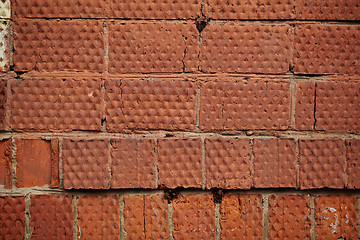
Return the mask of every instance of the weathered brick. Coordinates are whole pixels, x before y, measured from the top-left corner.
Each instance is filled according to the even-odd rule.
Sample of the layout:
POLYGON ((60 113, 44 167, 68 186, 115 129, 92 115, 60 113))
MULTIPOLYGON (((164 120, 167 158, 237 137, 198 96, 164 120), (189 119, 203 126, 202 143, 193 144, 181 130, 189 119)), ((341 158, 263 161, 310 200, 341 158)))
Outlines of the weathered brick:
POLYGON ((111 183, 111 188, 155 188, 155 140, 147 139, 113 139, 111 142, 111 170, 112 174, 111 183))
POLYGON ((14 55, 14 60, 15 70, 22 71, 28 71, 32 70, 41 71, 59 71, 63 70, 78 71, 103 72, 104 68, 104 43, 102 22, 97 20, 73 20, 69 21, 61 20, 27 20, 16 21, 14 28, 15 33, 14 46, 15 50, 14 55))
POLYGON ((109 140, 79 140, 65 139, 63 142, 63 157, 64 173, 63 171, 64 185, 64 189, 109 189, 109 184, 110 171, 109 168, 109 156, 108 152, 109 148, 109 140))
POLYGON ((315 119, 314 115, 315 93, 315 83, 313 82, 299 82, 297 83, 296 94, 295 119, 295 128, 298 130, 314 130, 315 119))
POLYGON ((347 187, 353 189, 359 189, 360 187, 360 140, 347 140, 346 143, 347 169, 346 171, 347 175, 347 187))
POLYGON ((78 211, 78 238, 91 239, 118 239, 119 237, 120 222, 119 215, 119 199, 118 195, 112 195, 109 194, 105 195, 87 195, 79 196, 77 207, 78 211))
POLYGON ((17 163, 16 168, 16 175, 17 179, 16 184, 17 187, 29 187, 50 185, 52 187, 59 187, 59 175, 58 171, 59 165, 59 161, 58 140, 55 139, 50 141, 38 139, 16 139, 15 143, 17 148, 16 153, 16 159, 17 163))
POLYGON ((301 140, 299 144, 300 152, 300 157, 299 161, 300 165, 300 185, 301 189, 325 188, 343 188, 345 185, 345 152, 342 140, 301 140))
POLYGON ((7 95, 8 97, 7 90, 7 82, 6 78, 4 78, 0 77, 0 130, 5 130, 6 122, 6 117, 7 95))
POLYGON ((0 185, 3 185, 8 189, 12 187, 12 146, 11 139, 7 139, 9 140, 4 140, 0 141, 0 185))
MULTIPOLYGON (((247 81, 240 78, 231 78, 229 79, 222 79, 205 82, 201 88, 200 127, 203 130, 236 130, 259 129, 278 129, 285 130, 288 128, 290 119, 290 87, 288 82, 278 81, 273 81, 253 80, 247 81)), ((209 80, 215 80, 210 77, 209 80)))
POLYGON ((180 195, 177 199, 173 200, 172 204, 174 209, 173 217, 174 229, 173 233, 174 239, 215 239, 215 222, 214 203, 211 195, 207 194, 187 194, 185 195, 180 195))
MULTIPOLYGON (((0 72, 8 72, 10 69, 10 45, 11 27, 11 23, 8 21, 0 21, 0 43, 1 41, 0 48, 0 72)), ((3 2, 0 3, 1 4, 3 4, 3 2)))
POLYGON ((107 124, 107 129, 112 132, 126 130, 135 130, 139 129, 150 130, 157 130, 161 129, 172 130, 193 130, 195 126, 196 85, 192 82, 182 78, 173 77, 175 78, 161 78, 153 80, 129 79, 124 79, 120 80, 112 79, 106 81, 106 111, 108 119, 107 124))
POLYGON ((72 195, 31 195, 31 201, 30 212, 31 216, 30 227, 33 229, 31 239, 44 240, 68 239, 72 239, 73 235, 73 222, 72 199, 72 195))
POLYGON ((255 24, 242 24, 227 23, 223 24, 211 24, 205 28, 202 34, 202 39, 200 59, 200 69, 205 72, 223 72, 246 73, 285 73, 289 71, 290 53, 290 35, 289 26, 285 25, 255 24))
POLYGON ((25 204, 24 197, 0 197, 0 233, 1 239, 5 239, 20 240, 24 239, 25 225, 25 204))
POLYGON ((335 25, 313 24, 297 24, 295 28, 293 48, 293 57, 294 73, 301 74, 360 74, 360 63, 359 54, 360 40, 359 36, 360 32, 360 26, 354 25, 335 25))
POLYGON ((356 214, 356 200, 355 196, 345 195, 323 195, 315 198, 315 208, 316 230, 319 239, 357 239, 356 214))
POLYGON ((310 239, 310 228, 311 224, 310 219, 310 212, 309 197, 304 195, 271 195, 269 198, 269 233, 270 239, 310 239))
POLYGON ((194 23, 175 22, 151 22, 143 23, 131 22, 123 23, 113 22, 109 24, 109 73, 130 73, 134 72, 138 73, 153 72, 182 72, 197 71, 199 48, 199 34, 194 23))
POLYGON ((10 0, 2 0, 0 3, 0 18, 5 18, 10 19, 11 15, 11 4, 10 0))
POLYGON ((250 147, 248 139, 206 139, 205 142, 206 179, 206 184, 207 188, 244 189, 248 189, 251 187, 250 166, 250 147))
POLYGON ((168 205, 165 199, 163 194, 153 194, 149 195, 126 195, 124 198, 125 206, 124 213, 125 223, 126 239, 167 239, 169 235, 168 230, 168 224, 167 213, 168 205))
POLYGON ((188 188, 192 187, 200 188, 202 184, 202 176, 201 153, 201 143, 200 139, 160 139, 158 143, 158 174, 159 178, 158 182, 160 187, 171 188, 181 187, 188 188))
POLYGON ((101 80, 93 77, 42 77, 26 77, 21 81, 11 81, 10 119, 10 125, 13 130, 39 130, 46 131, 62 130, 66 131, 77 130, 101 130, 101 119, 103 112, 101 100, 101 80))
POLYGON ((221 233, 221 239, 262 239, 262 199, 261 195, 254 195, 240 194, 236 195, 228 194, 223 197, 220 207, 221 219, 220 217, 221 233))
POLYGON ((292 139, 255 139, 253 148, 254 154, 253 164, 254 166, 254 188, 267 188, 290 187, 296 187, 296 170, 295 141, 292 139))

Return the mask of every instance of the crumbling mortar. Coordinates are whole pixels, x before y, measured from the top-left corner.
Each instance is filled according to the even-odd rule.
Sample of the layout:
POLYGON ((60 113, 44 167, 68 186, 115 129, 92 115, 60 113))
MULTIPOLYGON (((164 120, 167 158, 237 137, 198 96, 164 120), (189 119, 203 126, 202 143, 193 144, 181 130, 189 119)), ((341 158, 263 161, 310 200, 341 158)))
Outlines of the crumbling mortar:
POLYGON ((267 194, 263 194, 262 198, 263 216, 262 222, 263 230, 263 240, 268 240, 269 238, 269 195, 267 194))
POLYGON ((16 157, 17 149, 16 143, 14 137, 11 138, 12 154, 12 170, 11 168, 12 174, 12 188, 15 189, 18 187, 16 185, 17 179, 16 169, 17 165, 17 161, 16 157))
POLYGON ((316 211, 315 206, 315 197, 314 195, 310 195, 310 208, 311 210, 310 215, 311 225, 310 230, 310 234, 311 240, 316 240, 317 238, 316 227, 317 225, 315 215, 316 211))
POLYGON ((215 240, 220 240, 221 238, 221 229, 220 220, 221 216, 220 209, 220 203, 215 203, 215 212, 214 210, 215 218, 215 240))
POLYGON ((124 228, 125 223, 124 210, 125 207, 124 196, 125 195, 121 194, 119 196, 119 207, 120 215, 119 213, 120 223, 120 240, 125 240, 126 238, 127 233, 125 231, 125 226, 124 228))
POLYGON ((173 217, 174 209, 171 202, 168 202, 168 226, 169 240, 174 240, 173 234, 174 228, 173 217))
POLYGON ((77 236, 79 232, 79 240, 81 237, 81 230, 80 225, 78 229, 78 211, 77 207, 78 201, 78 196, 74 195, 72 197, 72 202, 73 220, 73 240, 76 240, 78 236, 77 236))

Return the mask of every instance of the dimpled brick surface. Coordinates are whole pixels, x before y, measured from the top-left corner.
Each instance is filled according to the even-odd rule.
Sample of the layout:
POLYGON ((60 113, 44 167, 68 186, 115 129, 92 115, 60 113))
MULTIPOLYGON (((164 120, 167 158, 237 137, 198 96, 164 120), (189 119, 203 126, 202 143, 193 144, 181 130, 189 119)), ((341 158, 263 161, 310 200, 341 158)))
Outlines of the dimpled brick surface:
POLYGON ((196 85, 189 81, 184 81, 184 79, 164 79, 161 78, 153 80, 127 79, 119 80, 107 80, 106 85, 106 110, 108 118, 107 125, 107 129, 112 132, 117 131, 121 131, 125 129, 144 129, 149 130, 153 129, 180 130, 191 130, 195 128, 196 85))
POLYGON ((360 81, 356 82, 318 82, 316 88, 316 111, 315 115, 316 119, 316 130, 337 131, 360 131, 360 81))
POLYGON ((347 162, 347 178, 348 182, 347 187, 353 189, 359 189, 360 187, 360 140, 347 140, 346 142, 347 162))
POLYGON ((205 139, 205 152, 207 188, 244 189, 249 189, 251 186, 250 167, 250 147, 248 139, 205 139))
POLYGON ((300 157, 299 161, 300 165, 300 185, 301 189, 325 188, 323 187, 332 188, 343 188, 345 184, 345 176, 344 172, 345 164, 345 152, 342 140, 301 140, 299 144, 300 153, 300 157))
POLYGON ((295 28, 294 38, 293 57, 294 73, 301 74, 324 74, 328 73, 341 74, 360 74, 360 40, 359 36, 360 32, 360 26, 354 25, 331 25, 309 24, 297 24, 295 28))
POLYGON ((200 69, 205 72, 225 72, 248 73, 285 73, 289 70, 290 42, 289 27, 285 25, 281 25, 247 24, 243 25, 230 23, 224 24, 211 24, 205 28, 202 34, 202 39, 200 59, 200 69))
POLYGON ((155 178, 154 174, 155 168, 155 140, 145 139, 113 139, 111 142, 111 169, 112 173, 111 184, 111 188, 153 188, 155 185, 155 178))
POLYGON ((182 187, 187 188, 194 187, 200 188, 202 183, 201 151, 201 143, 200 139, 158 139, 158 166, 159 186, 170 188, 182 187))
POLYGON ((7 72, 9 71, 10 61, 10 32, 11 26, 10 22, 6 21, 0 21, 0 72, 7 72))
POLYGON ((154 72, 183 72, 196 71, 198 64, 199 44, 198 40, 199 36, 195 24, 191 23, 177 22, 146 22, 137 23, 133 22, 121 23, 109 23, 108 31, 109 31, 109 73, 154 72))
POLYGON ((30 227, 33 228, 31 239, 42 240, 42 239, 47 240, 68 239, 72 239, 73 235, 73 220, 72 199, 72 195, 32 195, 31 198, 31 203, 30 210, 31 218, 30 227))
POLYGON ((298 130, 313 130, 314 128, 315 120, 314 115, 315 93, 315 83, 311 82, 298 82, 297 85, 296 94, 295 127, 298 130))
POLYGON ((168 239, 169 234, 168 231, 167 210, 168 206, 167 202, 164 198, 164 194, 153 194, 149 195, 128 195, 124 197, 125 205, 125 212, 124 210, 125 217, 125 230, 127 234, 125 239, 168 239))
POLYGON ((279 129, 283 130, 287 129, 289 124, 290 98, 290 94, 289 83, 284 82, 266 81, 244 81, 235 78, 228 81, 221 80, 214 82, 209 81, 203 84, 201 89, 200 124, 200 128, 204 130, 235 130, 258 129, 279 129))
POLYGON ((109 185, 108 181, 110 173, 108 164, 109 160, 108 151, 109 140, 75 140, 65 139, 63 142, 63 151, 64 173, 64 189, 108 189, 109 185))
POLYGON ((236 195, 230 194, 224 196, 220 206, 220 213, 221 239, 262 239, 262 200, 261 195, 236 195))
POLYGON ((194 19, 201 14, 201 0, 180 0, 176 1, 166 0, 158 1, 154 0, 150 1, 146 0, 134 0, 130 1, 126 0, 110 0, 110 6, 111 12, 110 16, 115 18, 138 19, 194 19))
POLYGON ((296 14, 297 12, 297 19, 318 20, 360 20, 360 2, 357 0, 335 0, 337 1, 329 0, 323 0, 319 1, 309 0, 298 0, 297 3, 296 14))
POLYGON ((39 71, 59 71, 63 70, 78 71, 102 72, 104 64, 104 52, 103 31, 102 22, 95 20, 75 20, 67 21, 51 20, 47 21, 43 20, 18 20, 14 27, 15 34, 14 45, 15 50, 14 57, 15 70, 22 71, 34 70, 39 71))
POLYGON ((106 0, 63 0, 59 1, 47 0, 15 0, 13 4, 14 12, 17 17, 45 18, 100 18, 105 17, 105 12, 106 0))
POLYGON ((119 213, 119 199, 117 195, 87 195, 83 196, 79 196, 78 205, 78 229, 81 229, 78 233, 78 238, 91 239, 118 239, 119 233, 120 224, 119 213), (79 233, 81 230, 81 234, 79 233))
POLYGON ((0 185, 4 185, 4 187, 8 189, 12 187, 12 146, 11 139, 7 139, 9 140, 4 140, 0 141, 0 185))
POLYGON ((2 0, 0 3, 0 18, 5 18, 9 19, 11 16, 11 5, 10 0, 2 0))
POLYGON ((173 216, 174 229, 173 234, 175 240, 184 239, 214 239, 215 235, 215 230, 214 203, 211 195, 205 194, 188 194, 184 195, 180 195, 176 200, 175 198, 172 203, 174 211, 173 216))
POLYGON ((4 130, 5 129, 6 121, 6 113, 7 95, 7 79, 6 81, 5 77, 0 77, 0 130, 4 130))
POLYGON ((257 1, 253 0, 248 1, 238 0, 205 0, 205 14, 209 17, 215 19, 293 19, 295 16, 295 6, 296 0, 277 1, 279 0, 261 0, 257 1))
POLYGON ((24 236, 25 226, 25 204, 24 197, 0 197, 0 233, 1 239, 22 240, 24 236))
POLYGON ((310 212, 309 197, 304 195, 303 196, 297 195, 271 195, 269 199, 269 233, 270 239, 310 239, 310 228, 311 224, 310 219, 310 212))
POLYGON ((323 195, 315 198, 315 208, 316 230, 319 240, 324 239, 357 239, 356 214, 356 200, 355 196, 345 195, 341 195, 337 196, 333 195, 323 195))
POLYGON ((91 78, 69 77, 59 78, 61 77, 43 77, 35 78, 27 77, 21 81, 14 80, 11 84, 10 119, 10 126, 15 130, 75 130, 101 130, 101 117, 102 115, 100 95, 100 79, 91 78))
POLYGON ((296 162, 295 151, 295 143, 293 139, 255 139, 253 148, 254 156, 253 162, 254 168, 254 187, 259 188, 293 187, 296 187, 296 170, 295 166, 296 162))

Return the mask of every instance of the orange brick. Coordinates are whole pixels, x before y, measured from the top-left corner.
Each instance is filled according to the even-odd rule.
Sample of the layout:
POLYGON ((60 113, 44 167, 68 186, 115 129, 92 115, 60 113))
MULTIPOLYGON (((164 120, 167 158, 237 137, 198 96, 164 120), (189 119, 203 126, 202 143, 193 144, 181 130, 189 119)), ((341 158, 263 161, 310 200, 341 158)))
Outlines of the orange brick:
POLYGON ((26 220, 25 219, 25 204, 24 197, 0 197, 0 233, 1 239, 9 239, 20 240, 24 239, 25 225, 26 220))
POLYGON ((360 187, 360 140, 347 140, 346 142, 346 146, 347 166, 347 178, 348 182, 347 187, 353 189, 359 189, 360 187))
POLYGON ((0 141, 0 185, 3 185, 8 189, 12 187, 12 146, 11 139, 6 140, 0 141))
POLYGON ((314 130, 315 120, 314 114, 315 100, 315 83, 313 82, 298 82, 297 85, 296 93, 295 120, 295 128, 299 130, 314 130))

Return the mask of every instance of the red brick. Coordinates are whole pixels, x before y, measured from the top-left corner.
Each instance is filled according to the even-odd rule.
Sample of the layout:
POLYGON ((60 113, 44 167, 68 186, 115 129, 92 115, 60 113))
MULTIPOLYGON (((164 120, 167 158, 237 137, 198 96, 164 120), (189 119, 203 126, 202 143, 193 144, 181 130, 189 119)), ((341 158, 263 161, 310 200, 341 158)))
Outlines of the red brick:
POLYGON ((355 189, 359 189, 360 187, 360 140, 347 140, 346 142, 346 146, 347 166, 347 179, 348 183, 347 184, 347 188, 355 189))
POLYGON ((113 139, 111 142, 111 170, 112 174, 111 183, 111 188, 155 188, 155 140, 145 139, 113 139))
POLYGON ((206 139, 205 143, 206 179, 206 184, 207 188, 243 189, 249 189, 251 186, 250 167, 251 169, 250 160, 250 147, 248 139, 206 139))
POLYGON ((248 195, 236 194, 238 195, 228 194, 230 195, 225 195, 221 202, 220 209, 221 216, 220 220, 221 230, 221 239, 262 239, 262 199, 261 195, 248 195))
POLYGON ((13 3, 13 11, 15 12, 15 16, 19 17, 42 18, 105 18, 105 12, 106 0, 64 0, 60 1, 46 0, 14 0, 13 3))
POLYGON ((310 212, 309 197, 304 195, 271 195, 269 199, 269 233, 270 239, 310 239, 310 228, 311 224, 310 217, 310 212))
POLYGON ((337 131, 360 131, 360 82, 318 82, 316 86, 316 111, 315 115, 316 119, 316 130, 337 131))
POLYGON ((158 174, 159 178, 158 182, 160 187, 173 188, 179 187, 190 188, 200 188, 202 184, 202 176, 201 153, 201 143, 200 139, 160 139, 158 143, 158 174))
POLYGON ((315 83, 313 82, 298 82, 297 85, 296 93, 295 120, 295 128, 298 130, 314 130, 315 119, 314 116, 315 93, 315 83))
POLYGON ((7 139, 9 140, 4 140, 0 141, 0 185, 4 185, 6 189, 10 189, 12 186, 12 146, 11 139, 7 139))
POLYGON ((77 130, 101 130, 101 118, 103 114, 101 99, 101 80, 93 77, 48 77, 26 77, 21 81, 13 81, 11 84, 10 125, 13 130, 26 130, 31 131, 38 130, 47 131, 62 130, 66 131, 77 130))
POLYGON ((1 79, 0 77, 0 130, 5 130, 6 122, 6 117, 7 95, 8 97, 7 90, 7 80, 5 79, 1 79))
POLYGON ((194 19, 201 15, 201 0, 189 0, 169 1, 171 0, 159 1, 135 0, 136 1, 120 0, 110 0, 110 17, 130 19, 194 19))
POLYGON ((130 73, 135 72, 139 73, 152 72, 182 72, 197 71, 198 64, 199 44, 199 36, 195 24, 191 23, 177 22, 145 22, 147 23, 130 22, 124 23, 112 22, 109 26, 109 73, 130 73))
POLYGON ((209 17, 213 19, 279 19, 295 19, 295 9, 296 1, 294 0, 283 1, 271 0, 250 1, 226 0, 205 0, 205 14, 209 17))
POLYGON ((313 24, 297 24, 295 28, 294 38, 293 57, 294 73, 299 74, 360 74, 360 69, 359 52, 360 40, 359 36, 360 32, 360 26, 352 25, 335 25, 313 24))
POLYGON ((24 238, 25 226, 25 204, 24 197, 0 197, 0 233, 1 239, 21 240, 24 238))
POLYGON ((41 20, 28 20, 17 20, 14 29, 15 33, 14 46, 15 50, 14 57, 15 70, 20 71, 28 71, 32 70, 43 71, 59 71, 63 70, 78 71, 103 72, 104 68, 104 43, 102 22, 97 20, 41 20))
POLYGON ((254 166, 254 188, 267 188, 290 187, 296 187, 296 168, 295 143, 293 139, 276 139, 255 139, 253 148, 254 154, 253 164, 254 166))
POLYGON ((205 72, 224 72, 247 73, 285 73, 289 71, 290 53, 290 35, 289 26, 285 25, 255 24, 242 24, 227 23, 223 24, 211 24, 205 28, 202 34, 202 39, 200 59, 200 69, 205 72))
MULTIPOLYGON (((236 130, 259 129, 279 129, 284 130, 288 129, 290 118, 290 87, 288 82, 276 81, 269 81, 255 80, 248 81, 237 78, 231 78, 229 79, 221 79, 204 83, 201 89, 200 126, 201 130, 236 130)), ((211 77, 207 80, 213 80, 211 77)))
POLYGON ((17 179, 16 186, 19 187, 29 187, 50 185, 52 187, 59 187, 59 176, 58 170, 59 166, 58 145, 58 140, 56 139, 50 141, 37 139, 16 139, 15 143, 17 148, 16 153, 16 159, 17 163, 16 168, 16 175, 17 179))
POLYGON ((214 203, 211 195, 207 194, 187 194, 185 195, 181 195, 176 199, 172 203, 174 210, 173 217, 174 229, 173 233, 174 239, 215 239, 215 222, 214 203))
POLYGON ((355 196, 345 195, 334 196, 326 195, 315 198, 315 208, 316 230, 319 239, 357 239, 356 214, 356 200, 355 196))
POLYGON ((298 0, 297 2, 296 15, 297 19, 316 20, 360 20, 360 2, 357 0, 339 0, 335 1, 329 0, 316 1, 310 0, 298 0))
POLYGON ((124 213, 125 223, 126 239, 167 239, 169 235, 168 230, 168 220, 167 212, 168 206, 167 202, 164 198, 164 194, 153 194, 149 195, 126 195, 124 198, 125 206, 124 213))
POLYGON ((73 222, 72 199, 72 195, 35 195, 31 197, 31 201, 30 212, 31 216, 30 227, 33 229, 31 239, 43 240, 72 239, 73 235, 73 222))
POLYGON ((64 189, 109 189, 109 183, 110 172, 109 167, 109 140, 77 140, 65 139, 63 142, 63 155, 64 173, 63 171, 64 179, 64 189))
POLYGON ((195 126, 196 84, 181 78, 173 77, 175 78, 161 78, 153 80, 129 79, 118 80, 114 79, 106 81, 106 98, 107 128, 111 132, 129 129, 134 130, 140 129, 149 130, 157 130, 161 129, 172 130, 193 130, 195 126))
POLYGON ((300 165, 300 185, 301 189, 325 188, 344 188, 345 184, 345 152, 342 140, 301 140, 299 144, 300 152, 300 157, 299 161, 300 165))
POLYGON ((119 209, 119 200, 118 195, 85 195, 79 196, 78 205, 78 238, 91 239, 119 239, 120 226, 119 209))

